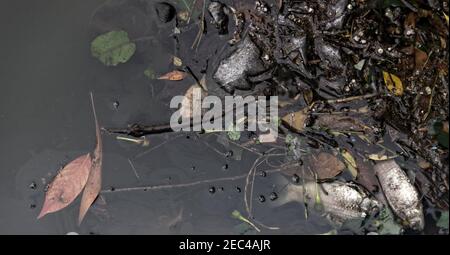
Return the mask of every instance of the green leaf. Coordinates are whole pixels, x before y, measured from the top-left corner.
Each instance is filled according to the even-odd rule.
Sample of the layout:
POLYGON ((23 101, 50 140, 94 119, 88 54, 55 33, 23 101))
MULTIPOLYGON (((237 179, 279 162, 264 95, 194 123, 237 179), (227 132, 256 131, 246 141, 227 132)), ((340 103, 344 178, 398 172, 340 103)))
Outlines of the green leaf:
POLYGON ((236 130, 236 129, 233 124, 233 126, 232 127, 228 129, 227 134, 229 139, 233 141, 236 141, 240 139, 241 133, 241 132, 236 130))
POLYGON ((124 63, 128 61, 134 54, 136 49, 136 45, 129 38, 127 32, 121 30, 119 31, 111 31, 104 34, 98 36, 92 41, 91 46, 91 51, 92 55, 103 63, 107 66, 115 66, 120 63, 124 63))
POLYGON ((156 79, 156 75, 154 70, 150 67, 149 67, 144 71, 144 75, 149 79, 156 79))
POLYGON ((449 230, 449 211, 445 211, 444 213, 443 211, 439 219, 436 224, 436 226, 445 229, 449 230))

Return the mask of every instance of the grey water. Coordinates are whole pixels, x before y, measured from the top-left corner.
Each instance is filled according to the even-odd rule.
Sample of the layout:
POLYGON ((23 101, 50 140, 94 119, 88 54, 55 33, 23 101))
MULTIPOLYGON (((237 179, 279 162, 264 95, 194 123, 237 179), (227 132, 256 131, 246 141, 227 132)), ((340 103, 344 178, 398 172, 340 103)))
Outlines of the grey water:
MULTIPOLYGON (((157 74, 171 70, 171 56, 177 53, 186 55, 197 32, 196 27, 189 33, 186 47, 177 50, 167 26, 161 26, 152 13, 131 7, 118 13, 111 12, 102 14, 101 9, 127 2, 102 0, 76 1, 44 0, 40 1, 4 0, 0 2, 0 185, 0 234, 65 234, 69 232, 86 234, 259 234, 230 215, 236 209, 244 215, 244 178, 182 187, 156 190, 104 193, 96 201, 80 226, 76 224, 79 205, 79 198, 67 208, 38 220, 36 218, 43 204, 45 187, 60 168, 79 155, 92 151, 95 145, 94 121, 88 94, 93 92, 100 124, 106 127, 125 127, 131 123, 157 124, 166 123, 170 114, 169 103, 171 96, 183 93, 194 81, 190 78, 176 83, 148 80, 142 72, 150 66, 157 74), (137 43, 138 52, 128 63, 114 67, 106 67, 90 55, 90 43, 96 34, 116 28, 128 29, 132 39, 151 35, 155 39, 137 43), (208 192, 213 185, 215 193, 208 192)), ((228 158, 205 146, 204 141, 221 151, 227 152, 213 137, 201 138, 194 134, 170 134, 149 136, 150 146, 144 147, 117 140, 115 135, 103 134, 104 143, 103 190, 154 185, 182 184, 247 174, 256 156, 244 150, 241 161, 228 158), (166 141, 170 141, 151 151, 146 151, 166 141), (229 164, 225 171, 223 164, 229 164)), ((329 224, 318 215, 312 214, 306 219, 302 205, 291 204, 278 209, 271 207, 268 200, 264 203, 258 202, 257 195, 268 196, 274 189, 273 180, 256 176, 254 210, 256 219, 266 225, 280 227, 276 231, 262 228, 262 234, 320 234, 331 230, 329 224)), ((197 72, 203 64, 199 55, 199 65, 192 68, 197 72)), ((201 47, 214 44, 206 43, 205 38, 201 47)), ((216 44, 219 49, 223 42, 216 44)))

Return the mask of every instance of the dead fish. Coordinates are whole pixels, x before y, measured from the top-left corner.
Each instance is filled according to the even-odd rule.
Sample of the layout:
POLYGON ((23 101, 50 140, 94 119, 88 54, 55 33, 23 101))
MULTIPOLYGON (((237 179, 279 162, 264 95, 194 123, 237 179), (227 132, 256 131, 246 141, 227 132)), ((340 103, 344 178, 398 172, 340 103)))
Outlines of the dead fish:
POLYGON ((174 18, 176 14, 176 10, 175 9, 171 4, 164 2, 159 2, 154 5, 156 13, 161 22, 165 23, 169 22, 174 18))
POLYGON ((402 220, 405 221, 406 225, 414 230, 421 231, 424 227, 424 217, 422 205, 418 192, 406 174, 398 165, 394 160, 388 160, 386 161, 382 161, 376 164, 374 168, 382 189, 387 200, 394 213, 402 220))
POLYGON ((208 10, 210 14, 213 19, 213 22, 218 30, 220 35, 228 34, 228 23, 229 19, 227 13, 226 15, 227 9, 227 7, 223 4, 217 1, 211 1, 211 2, 208 7, 208 10))
POLYGON ((260 58, 260 51, 250 38, 251 37, 246 36, 237 47, 237 49, 219 63, 219 65, 214 73, 213 78, 225 91, 232 94, 235 89, 247 90, 252 88, 252 86, 247 79, 248 76, 254 76, 265 71, 262 61, 260 58))
POLYGON ((337 181, 322 183, 318 183, 311 181, 302 185, 288 184, 284 191, 280 196, 276 204, 278 206, 291 202, 296 202, 305 203, 309 205, 321 204, 323 213, 334 223, 341 224, 348 220, 355 219, 364 218, 372 213, 381 210, 380 204, 376 199, 372 197, 364 190, 356 184, 337 181))

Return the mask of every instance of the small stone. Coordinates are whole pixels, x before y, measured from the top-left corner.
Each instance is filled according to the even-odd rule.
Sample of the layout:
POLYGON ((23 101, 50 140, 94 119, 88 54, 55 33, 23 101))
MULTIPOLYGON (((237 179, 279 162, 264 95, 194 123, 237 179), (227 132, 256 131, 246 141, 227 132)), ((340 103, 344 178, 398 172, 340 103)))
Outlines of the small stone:
POLYGON ((30 207, 30 209, 32 209, 36 208, 36 205, 35 204, 31 204, 30 207))
POLYGON ((378 54, 383 54, 384 52, 385 51, 381 48, 378 48, 377 51, 378 54))
POLYGON ((259 174, 259 176, 264 177, 268 176, 266 175, 268 174, 264 171, 260 171, 259 174))
POLYGON ((241 188, 240 187, 236 187, 236 191, 239 193, 241 193, 241 188))
POLYGON ((366 44, 368 42, 364 39, 362 39, 361 42, 361 44, 366 44))
POLYGON ((214 194, 216 192, 216 188, 212 186, 212 187, 209 188, 208 192, 212 194, 214 194))
POLYGON ((353 9, 353 5, 352 4, 348 4, 347 7, 347 9, 352 10, 353 9))
POLYGON ((227 170, 228 168, 228 164, 224 164, 222 167, 223 170, 227 170))

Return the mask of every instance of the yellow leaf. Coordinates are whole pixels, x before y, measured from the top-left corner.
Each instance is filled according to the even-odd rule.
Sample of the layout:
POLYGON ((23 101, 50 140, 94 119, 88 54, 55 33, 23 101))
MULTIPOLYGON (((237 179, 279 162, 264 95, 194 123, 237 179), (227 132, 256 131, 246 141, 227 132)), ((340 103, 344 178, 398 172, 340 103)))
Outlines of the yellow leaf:
POLYGON ((372 154, 368 155, 368 158, 375 161, 381 161, 386 160, 389 158, 385 155, 372 154))
POLYGON ((181 67, 182 65, 183 64, 181 59, 175 56, 173 58, 173 64, 178 67, 181 67))
POLYGON ((403 86, 402 82, 399 77, 398 77, 395 75, 385 71, 383 71, 383 76, 385 84, 389 91, 393 93, 398 96, 404 95, 403 94, 403 86))
POLYGON ((347 150, 343 149, 341 150, 341 154, 344 159, 347 166, 347 168, 350 172, 353 177, 356 178, 357 174, 358 174, 356 162, 354 158, 347 150))
POLYGON ((449 26, 449 16, 444 13, 443 12, 446 22, 447 22, 447 26, 449 26))

